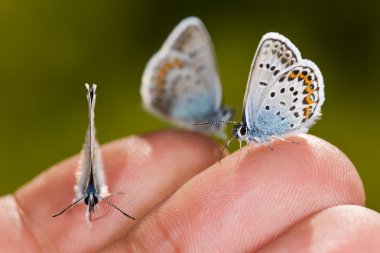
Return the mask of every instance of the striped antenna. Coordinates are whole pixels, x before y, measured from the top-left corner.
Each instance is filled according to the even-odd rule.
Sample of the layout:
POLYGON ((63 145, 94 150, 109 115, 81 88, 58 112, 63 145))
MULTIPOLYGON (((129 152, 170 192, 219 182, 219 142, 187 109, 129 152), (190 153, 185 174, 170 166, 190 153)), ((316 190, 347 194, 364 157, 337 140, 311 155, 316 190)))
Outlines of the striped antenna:
POLYGON ((222 124, 238 124, 238 122, 232 121, 212 121, 212 122, 196 123, 192 124, 195 125, 203 126, 206 125, 222 124))

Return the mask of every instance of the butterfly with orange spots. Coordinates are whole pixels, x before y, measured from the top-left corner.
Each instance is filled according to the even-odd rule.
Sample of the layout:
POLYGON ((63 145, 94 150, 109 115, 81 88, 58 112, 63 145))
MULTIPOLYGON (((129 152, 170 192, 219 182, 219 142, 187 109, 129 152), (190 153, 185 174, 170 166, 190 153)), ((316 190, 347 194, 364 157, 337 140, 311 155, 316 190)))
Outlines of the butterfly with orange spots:
POLYGON ((145 108, 152 113, 177 125, 193 130, 216 134, 220 137, 225 138, 224 128, 224 124, 209 125, 205 127, 197 127, 193 124, 206 121, 229 121, 233 115, 232 111, 222 105, 222 92, 220 80, 217 69, 214 49, 209 35, 201 20, 195 17, 190 17, 185 19, 177 25, 158 52, 151 58, 146 67, 142 78, 142 82, 140 90, 145 108))
POLYGON ((321 107, 325 99, 324 92, 324 83, 322 75, 316 64, 309 60, 302 59, 299 51, 291 41, 282 35, 270 32, 264 35, 260 42, 252 64, 245 95, 243 107, 243 116, 242 121, 234 126, 233 131, 233 136, 241 142, 245 141, 248 143, 262 143, 268 146, 268 142, 274 138, 284 140, 283 137, 299 133, 306 133, 320 116, 321 107))

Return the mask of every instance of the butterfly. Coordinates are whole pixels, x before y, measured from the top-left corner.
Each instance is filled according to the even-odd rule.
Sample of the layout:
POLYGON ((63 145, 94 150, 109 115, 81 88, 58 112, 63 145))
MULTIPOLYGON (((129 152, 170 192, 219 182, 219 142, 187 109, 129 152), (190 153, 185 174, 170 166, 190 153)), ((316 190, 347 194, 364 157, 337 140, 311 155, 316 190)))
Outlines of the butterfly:
POLYGON ((240 147, 244 140, 248 145, 251 143, 261 143, 269 147, 268 142, 273 138, 284 140, 283 137, 294 134, 301 133, 306 133, 309 129, 321 115, 321 107, 325 99, 324 92, 324 83, 322 75, 316 64, 309 60, 301 58, 301 54, 295 45, 291 41, 281 34, 271 32, 264 35, 260 42, 252 63, 244 98, 242 119, 240 123, 235 124, 232 130, 233 138, 228 141, 227 147, 234 137, 240 141, 240 147))
POLYGON ((222 92, 221 85, 217 69, 214 49, 209 35, 205 27, 200 19, 196 17, 190 17, 185 19, 177 25, 158 52, 149 61, 144 71, 140 91, 145 108, 152 113, 177 125, 190 129, 210 133, 214 133, 220 137, 225 138, 224 125, 210 125, 204 128, 194 127, 194 123, 206 121, 229 121, 233 116, 233 111, 227 108, 222 105, 222 92))
POLYGON ((126 213, 105 199, 111 194, 108 191, 108 187, 105 181, 105 178, 103 166, 99 145, 96 139, 96 131, 94 123, 94 111, 96 99, 96 90, 97 86, 95 84, 90 88, 88 84, 85 84, 87 91, 87 99, 89 107, 89 124, 81 155, 80 164, 77 177, 77 183, 75 187, 76 197, 72 204, 71 204, 61 211, 52 217, 56 217, 62 214, 76 204, 83 200, 88 207, 85 217, 89 223, 91 220, 91 215, 94 211, 95 206, 97 205, 99 200, 101 200, 113 207, 129 218, 134 219, 136 218, 126 213))

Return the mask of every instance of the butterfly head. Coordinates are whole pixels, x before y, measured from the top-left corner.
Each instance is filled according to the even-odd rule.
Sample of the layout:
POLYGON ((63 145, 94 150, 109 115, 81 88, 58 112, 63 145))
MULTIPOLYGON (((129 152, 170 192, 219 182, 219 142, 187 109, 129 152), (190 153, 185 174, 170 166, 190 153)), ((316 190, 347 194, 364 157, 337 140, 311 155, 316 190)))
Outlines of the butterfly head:
POLYGON ((232 133, 235 138, 239 140, 244 140, 246 138, 248 129, 245 123, 242 122, 235 125, 234 126, 232 130, 232 133))
POLYGON ((98 198, 93 194, 87 194, 89 195, 84 198, 84 203, 89 206, 88 209, 89 212, 93 212, 95 206, 98 202, 98 198))

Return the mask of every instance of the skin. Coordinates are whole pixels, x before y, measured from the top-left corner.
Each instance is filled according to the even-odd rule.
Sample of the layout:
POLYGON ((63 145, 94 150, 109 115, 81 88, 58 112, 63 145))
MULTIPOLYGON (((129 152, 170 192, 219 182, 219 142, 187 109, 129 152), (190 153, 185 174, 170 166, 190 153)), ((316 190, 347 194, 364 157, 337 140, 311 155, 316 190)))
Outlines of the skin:
POLYGON ((127 213, 136 216, 136 220, 129 219, 104 203, 99 203, 101 208, 95 210, 93 221, 90 228, 83 217, 87 206, 81 203, 57 218, 50 217, 73 200, 74 173, 78 162, 78 156, 66 160, 49 169, 11 195, 3 196, 0 200, 0 249, 5 252, 246 252, 301 252, 305 253, 324 252, 380 252, 380 215, 364 207, 365 197, 363 186, 354 166, 344 154, 329 143, 311 135, 299 135, 287 139, 301 143, 297 145, 276 141, 271 144, 273 152, 262 146, 246 147, 226 157, 218 164, 220 148, 218 144, 203 135, 181 131, 164 131, 118 140, 103 146, 102 153, 110 192, 125 192, 107 198, 127 213))

